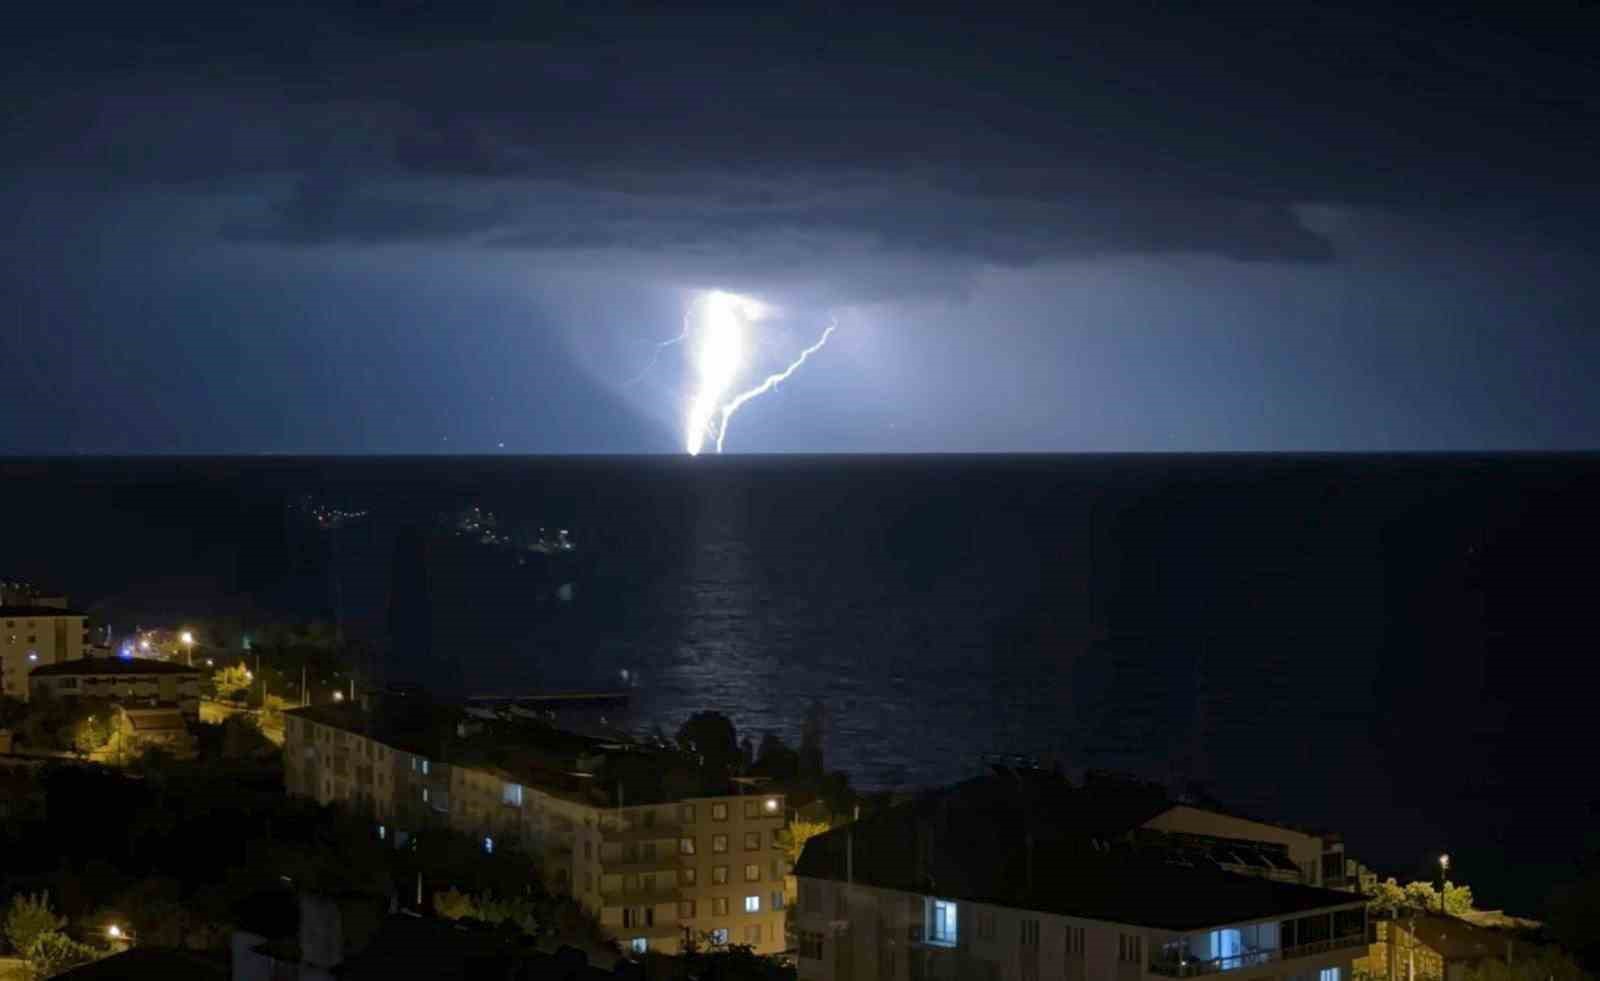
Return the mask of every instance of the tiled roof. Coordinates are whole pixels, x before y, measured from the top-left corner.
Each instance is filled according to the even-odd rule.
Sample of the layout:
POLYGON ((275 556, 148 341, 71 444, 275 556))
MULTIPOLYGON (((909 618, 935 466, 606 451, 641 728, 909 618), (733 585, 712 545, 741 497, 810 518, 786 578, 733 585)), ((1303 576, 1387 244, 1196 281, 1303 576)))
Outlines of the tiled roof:
POLYGON ((66 608, 37 605, 6 605, 0 607, 0 619, 6 618, 87 617, 86 613, 82 611, 66 608))
POLYGON ((170 662, 144 658, 80 658, 37 667, 30 673, 30 677, 79 676, 136 676, 140 675, 197 676, 203 675, 203 670, 170 662))

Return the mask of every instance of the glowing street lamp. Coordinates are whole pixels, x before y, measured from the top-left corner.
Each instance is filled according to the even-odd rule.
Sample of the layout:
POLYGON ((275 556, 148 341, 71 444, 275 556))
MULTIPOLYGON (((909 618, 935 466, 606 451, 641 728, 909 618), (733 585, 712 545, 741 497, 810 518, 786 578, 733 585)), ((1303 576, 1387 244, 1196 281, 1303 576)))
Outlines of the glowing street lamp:
POLYGON ((1440 893, 1440 911, 1442 916, 1445 912, 1445 896, 1448 880, 1448 871, 1451 857, 1447 854, 1441 854, 1438 860, 1441 872, 1440 893))
POLYGON ((106 933, 108 938, 112 940, 119 940, 123 938, 123 933, 120 927, 116 924, 112 924, 107 929, 106 933))
POLYGON ((342 691, 336 690, 333 693, 333 701, 337 703, 344 701, 344 695, 342 691))
POLYGON ((180 635, 180 641, 184 644, 186 651, 186 661, 188 666, 192 667, 192 650, 195 639, 193 633, 188 630, 184 630, 180 635))

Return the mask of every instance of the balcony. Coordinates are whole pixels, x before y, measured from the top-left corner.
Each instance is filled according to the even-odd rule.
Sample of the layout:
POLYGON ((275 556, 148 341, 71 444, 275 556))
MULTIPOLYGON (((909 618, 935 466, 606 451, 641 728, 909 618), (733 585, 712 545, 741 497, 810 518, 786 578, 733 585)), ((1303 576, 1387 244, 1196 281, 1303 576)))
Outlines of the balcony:
POLYGON ((601 891, 602 904, 608 906, 639 906, 678 902, 684 898, 683 890, 675 886, 659 886, 650 890, 640 889, 634 890, 618 889, 601 891))
POLYGON ((660 840, 671 839, 675 841, 683 835, 683 826, 677 823, 659 822, 651 826, 636 825, 620 828, 602 826, 601 833, 604 842, 635 842, 649 840, 660 840))
POLYGON ((1152 961, 1149 966, 1150 973, 1168 977, 1184 978, 1214 974, 1262 966, 1280 961, 1320 955, 1343 949, 1366 946, 1367 937, 1362 933, 1290 947, 1246 952, 1233 956, 1208 960, 1152 961))
POLYGON ((620 857, 615 859, 603 857, 599 860, 603 873, 617 874, 674 871, 693 863, 693 856, 680 856, 675 853, 664 853, 652 858, 639 857, 631 858, 620 857))

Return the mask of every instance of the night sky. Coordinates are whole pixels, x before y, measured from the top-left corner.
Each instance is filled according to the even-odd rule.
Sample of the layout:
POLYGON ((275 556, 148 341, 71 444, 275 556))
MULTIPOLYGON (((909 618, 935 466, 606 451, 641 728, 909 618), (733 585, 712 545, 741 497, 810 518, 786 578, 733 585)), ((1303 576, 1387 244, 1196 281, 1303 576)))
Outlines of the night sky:
POLYGON ((0 135, 1 297, 0 453, 422 452, 680 452, 687 379, 681 349, 667 348, 696 292, 717 287, 758 297, 781 311, 762 325, 753 375, 779 367, 836 320, 831 343, 780 389, 746 407, 730 428, 730 452, 1571 449, 1600 444, 1600 110, 1600 4, 1572 2, 1426 11, 1130 3, 1029 15, 986 3, 967 16, 899 15, 806 3, 755 16, 736 8, 456 3, 42 5, 5 25, 0 135))

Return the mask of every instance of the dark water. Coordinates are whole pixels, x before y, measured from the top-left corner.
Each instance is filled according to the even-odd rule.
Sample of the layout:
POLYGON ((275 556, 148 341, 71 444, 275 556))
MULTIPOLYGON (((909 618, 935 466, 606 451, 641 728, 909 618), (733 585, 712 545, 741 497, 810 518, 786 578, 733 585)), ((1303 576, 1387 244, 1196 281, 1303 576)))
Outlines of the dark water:
POLYGON ((773 728, 792 738, 810 698, 828 707, 827 761, 866 785, 931 783, 974 773, 983 751, 1056 752, 1075 765, 1123 769, 1176 783, 1196 782, 1241 808, 1344 831, 1355 855, 1396 875, 1422 875, 1444 849, 1486 903, 1538 913, 1545 887, 1579 857, 1597 812, 1594 712, 1600 457, 1086 457, 1007 458, 519 459, 13 461, 2 466, 8 527, 0 572, 54 583, 118 626, 259 607, 311 615, 336 610, 352 633, 382 641, 396 623, 387 673, 472 692, 617 685, 624 669, 641 686, 633 724, 673 729, 693 709, 720 708, 748 733, 773 728), (439 530, 438 514, 475 504, 510 523, 571 530, 575 556, 519 565, 507 550, 472 546, 439 530), (288 505, 305 494, 372 513, 329 536, 294 518, 288 505))

